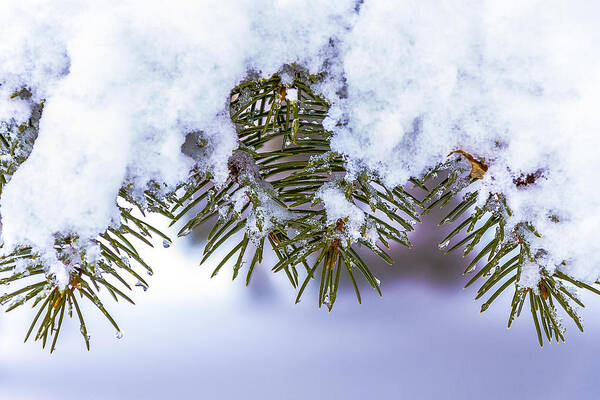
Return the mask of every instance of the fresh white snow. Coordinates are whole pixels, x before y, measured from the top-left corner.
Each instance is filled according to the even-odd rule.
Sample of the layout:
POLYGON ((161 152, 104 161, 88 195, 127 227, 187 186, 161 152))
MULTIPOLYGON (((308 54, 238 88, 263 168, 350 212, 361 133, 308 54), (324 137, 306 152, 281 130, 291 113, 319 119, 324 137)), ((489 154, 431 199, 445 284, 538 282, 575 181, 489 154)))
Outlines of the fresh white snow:
MULTIPOLYGON (((227 115, 229 91, 252 71, 269 76, 293 61, 315 73, 325 70, 329 73, 316 88, 334 104, 324 125, 334 131, 333 149, 347 155, 352 170, 364 165, 376 170, 389 185, 401 185, 445 159, 450 151, 461 149, 485 160, 490 169, 479 184, 484 197, 488 192, 505 194, 517 221, 530 221, 543 236, 533 246, 549 250, 548 265, 567 261, 571 275, 592 282, 600 277, 600 243, 597 238, 600 221, 600 191, 596 185, 599 162, 600 92, 600 7, 591 1, 432 1, 345 1, 224 0, 217 2, 176 0, 167 3, 156 0, 105 1, 39 0, 3 0, 0 7, 0 120, 26 121, 33 103, 46 99, 39 134, 32 153, 4 189, 0 202, 5 249, 26 242, 51 253, 55 233, 77 232, 84 240, 94 237, 120 218, 115 200, 122 182, 133 182, 140 191, 152 179, 172 186, 185 179, 194 162, 180 151, 187 132, 203 131, 212 149, 200 165, 211 170, 220 182, 228 176, 227 160, 236 146, 235 131, 227 115), (513 182, 517 177, 542 170, 535 184, 519 188, 513 182), (33 92, 33 102, 8 96, 25 86, 33 92)), ((321 198, 339 204, 331 192, 321 198)))

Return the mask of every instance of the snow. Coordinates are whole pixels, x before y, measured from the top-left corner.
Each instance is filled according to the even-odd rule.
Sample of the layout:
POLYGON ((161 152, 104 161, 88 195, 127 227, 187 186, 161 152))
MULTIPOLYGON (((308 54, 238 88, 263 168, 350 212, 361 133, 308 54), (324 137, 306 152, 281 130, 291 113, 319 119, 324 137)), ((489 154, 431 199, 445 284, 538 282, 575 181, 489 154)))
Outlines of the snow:
POLYGON ((27 268, 30 264, 30 259, 23 258, 19 258, 15 260, 14 274, 20 274, 25 272, 27 268))
POLYGON ((518 283, 520 287, 534 289, 537 294, 538 289, 538 285, 541 279, 540 268, 536 263, 526 262, 522 265, 521 274, 518 283))
POLYGON ((226 116, 230 89, 243 80, 250 68, 270 75, 285 63, 297 61, 315 68, 324 62, 318 51, 345 25, 344 15, 350 15, 353 9, 352 1, 317 1, 310 8, 293 2, 263 1, 222 1, 218 2, 174 1, 166 7, 162 1, 94 2, 9 0, 0 4, 1 37, 9 39, 0 44, 0 76, 1 88, 0 115, 23 120, 29 115, 24 104, 8 99, 11 93, 25 86, 31 87, 34 101, 46 100, 38 139, 31 155, 3 191, 0 207, 3 225, 2 234, 7 249, 26 242, 51 253, 55 232, 77 232, 84 241, 95 236, 120 219, 115 199, 122 182, 127 181, 143 189, 151 179, 173 185, 186 179, 194 161, 180 152, 186 133, 203 130, 212 150, 201 164, 211 169, 218 181, 227 178, 227 159, 236 145, 235 130, 226 116))
POLYGON ((326 213, 326 220, 328 225, 336 226, 339 220, 344 221, 343 230, 343 236, 347 238, 352 242, 355 242, 363 236, 361 230, 366 220, 364 212, 354 204, 346 199, 344 191, 334 183, 330 183, 322 186, 316 193, 315 197, 321 200, 324 206, 326 213))
MULTIPOLYGON (((226 0, 216 2, 175 0, 166 5, 159 0, 103 1, 4 0, 0 5, 0 121, 26 122, 34 103, 46 100, 39 135, 30 156, 4 188, 0 201, 3 239, 7 248, 26 243, 51 253, 55 234, 75 232, 86 242, 120 219, 115 197, 123 182, 131 182, 140 191, 152 180, 171 187, 184 180, 194 163, 211 170, 219 183, 228 177, 227 161, 236 146, 235 130, 228 117, 229 92, 252 71, 266 77, 295 62, 313 73, 328 72, 316 88, 333 103, 324 126, 334 132, 333 149, 347 155, 351 174, 368 165, 391 186, 404 184, 410 176, 419 176, 458 148, 486 161, 489 168, 479 186, 483 202, 489 193, 504 193, 517 221, 530 221, 543 236, 534 240, 533 249, 547 249, 549 266, 566 261, 569 274, 589 282, 600 278, 600 244, 596 239, 600 222, 600 192, 595 183, 599 166, 600 86, 600 30, 597 26, 600 6, 588 1, 447 1, 419 0, 396 2, 377 0, 356 1, 226 0), (198 161, 180 151, 189 132, 201 132, 208 144, 205 156, 198 161), (517 188, 514 179, 540 170, 544 174, 532 185, 517 188), (11 93, 24 87, 31 89, 32 99, 9 99, 11 93)), ((320 193, 330 219, 341 213, 357 224, 360 210, 343 203, 331 187, 320 193)), ((289 89, 286 96, 292 102, 297 94, 289 89)))
POLYGON ((513 222, 530 221, 543 236, 534 242, 533 249, 542 248, 550 252, 550 263, 556 265, 566 260, 569 274, 590 282, 600 278, 599 257, 600 245, 596 239, 600 218, 600 191, 594 183, 598 165, 600 115, 595 109, 599 103, 600 83, 598 48, 600 36, 598 27, 599 7, 590 2, 530 1, 441 2, 424 0, 397 3, 365 1, 352 31, 343 42, 343 60, 348 96, 335 101, 326 125, 336 132, 333 147, 379 172, 389 185, 404 184, 409 176, 418 176, 453 150, 462 149, 487 162, 489 169, 480 185, 480 205, 493 193, 503 193, 515 215, 513 222), (539 170, 544 171, 543 177, 530 187, 516 187, 513 179, 539 170), (557 215, 561 223, 552 222, 551 215, 557 215))
POLYGON ((288 89, 286 92, 286 99, 287 99, 292 102, 296 102, 298 99, 298 90, 296 89, 288 89))
POLYGON ((247 218, 246 229, 251 239, 257 243, 258 243, 259 239, 264 238, 268 233, 272 231, 276 224, 282 224, 293 217, 291 213, 273 200, 265 190, 257 190, 258 205, 253 205, 253 208, 247 218))
MULTIPOLYGON (((231 171, 235 171, 236 178, 238 182, 242 187, 230 197, 231 211, 237 214, 237 217, 241 216, 244 207, 249 201, 252 205, 246 217, 246 231, 251 239, 256 242, 265 237, 268 233, 272 231, 276 224, 282 224, 286 221, 293 218, 293 214, 273 199, 275 194, 272 186, 260 178, 258 167, 251 156, 247 153, 238 149, 233 154, 229 160, 228 164, 231 171)), ((228 216, 229 209, 223 207, 224 217, 228 216)))

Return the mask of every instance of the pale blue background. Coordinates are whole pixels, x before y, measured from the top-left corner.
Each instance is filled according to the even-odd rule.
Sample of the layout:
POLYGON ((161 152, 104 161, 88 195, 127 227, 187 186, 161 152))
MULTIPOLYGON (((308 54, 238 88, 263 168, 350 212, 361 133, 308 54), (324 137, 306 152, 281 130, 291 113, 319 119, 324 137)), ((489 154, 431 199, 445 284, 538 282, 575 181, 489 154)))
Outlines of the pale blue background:
POLYGON ((376 266, 377 275, 382 281, 384 295, 382 299, 364 288, 364 305, 358 306, 348 286, 331 314, 317 309, 315 292, 308 292, 300 305, 293 306, 293 293, 284 282, 265 273, 257 275, 250 288, 244 288, 242 280, 231 283, 229 270, 209 282, 210 266, 197 268, 200 247, 190 247, 184 242, 169 250, 159 249, 147 256, 158 268, 147 293, 136 289, 137 306, 108 302, 126 334, 118 341, 111 327, 94 312, 89 314, 93 351, 86 353, 75 321, 66 321, 67 328, 55 355, 42 352, 37 343, 21 344, 30 312, 9 313, 0 317, 0 400, 162 399, 508 399, 599 399, 600 393, 597 382, 600 348, 600 300, 584 295, 589 307, 584 314, 586 331, 583 336, 569 323, 566 344, 539 346, 528 314, 521 317, 508 332, 505 327, 509 298, 501 298, 484 315, 479 313, 480 302, 473 302, 473 290, 461 290, 460 256, 442 256, 433 242, 442 238, 442 232, 428 233, 422 228, 412 237, 418 245, 412 252, 401 248, 395 254, 397 261, 391 274, 389 267, 376 266))

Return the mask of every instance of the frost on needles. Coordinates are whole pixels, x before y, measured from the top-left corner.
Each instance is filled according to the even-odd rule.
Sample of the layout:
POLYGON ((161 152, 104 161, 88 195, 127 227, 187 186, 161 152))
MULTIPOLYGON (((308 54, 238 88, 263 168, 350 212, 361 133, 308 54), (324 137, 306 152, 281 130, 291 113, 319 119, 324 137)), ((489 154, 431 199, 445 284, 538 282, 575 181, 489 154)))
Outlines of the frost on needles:
POLYGON ((456 226, 440 247, 476 254, 465 270, 473 274, 468 284, 482 282, 477 297, 485 297, 484 310, 505 290, 515 290, 509 309, 509 323, 527 307, 540 338, 562 340, 564 333, 557 311, 563 310, 580 327, 578 288, 594 291, 600 275, 600 245, 596 239, 600 222, 600 192, 594 183, 598 169, 600 82, 598 7, 587 2, 481 1, 434 2, 318 1, 312 3, 269 1, 174 2, 142 1, 96 3, 7 0, 0 5, 0 119, 1 217, 5 257, 0 267, 7 294, 0 299, 10 310, 29 301, 40 309, 27 335, 54 344, 65 314, 78 318, 86 344, 90 340, 77 301, 90 300, 119 329, 96 292, 102 285, 113 298, 130 301, 126 291, 135 285, 146 287, 150 265, 139 257, 137 247, 152 244, 153 236, 170 245, 170 238, 144 221, 148 212, 160 213, 179 226, 174 233, 185 234, 208 222, 212 227, 205 250, 205 261, 221 246, 230 246, 227 256, 215 263, 215 273, 232 264, 235 277, 244 269, 249 283, 254 268, 269 267, 285 276, 301 295, 311 280, 319 285, 318 306, 333 307, 341 274, 349 276, 361 301, 355 279, 362 275, 377 292, 381 286, 355 249, 362 246, 391 262, 385 250, 392 240, 410 247, 409 233, 423 212, 458 201, 441 222, 456 226), (275 265, 260 265, 267 250, 276 256, 275 265))

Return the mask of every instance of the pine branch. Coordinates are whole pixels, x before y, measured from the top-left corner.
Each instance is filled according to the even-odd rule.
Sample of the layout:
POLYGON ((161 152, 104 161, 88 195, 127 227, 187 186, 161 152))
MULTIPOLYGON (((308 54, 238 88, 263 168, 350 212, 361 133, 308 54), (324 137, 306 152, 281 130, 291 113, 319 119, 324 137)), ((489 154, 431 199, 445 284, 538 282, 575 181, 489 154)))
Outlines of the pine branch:
POLYGON ((380 295, 380 284, 353 246, 364 246, 390 264, 394 262, 382 247, 388 248, 391 240, 410 247, 406 233, 418 219, 416 208, 420 202, 400 188, 389 189, 373 174, 366 170, 356 178, 348 175, 344 158, 330 149, 329 141, 331 134, 322 127, 329 105, 326 100, 311 91, 309 75, 297 73, 294 81, 285 86, 277 75, 267 80, 246 82, 233 89, 231 97, 231 118, 237 128, 239 147, 229 160, 230 175, 226 183, 215 185, 207 174, 194 173, 193 180, 171 211, 174 215, 173 224, 185 217, 186 221, 178 235, 186 235, 216 217, 209 234, 201 264, 227 243, 229 250, 213 271, 212 276, 216 275, 229 260, 234 260, 233 279, 237 277, 246 258, 252 259, 245 278, 248 285, 256 265, 263 261, 266 241, 277 260, 271 271, 284 274, 297 291, 297 303, 311 280, 319 280, 318 304, 333 308, 343 269, 352 281, 359 303, 361 299, 355 276, 357 270, 380 295), (355 207, 362 219, 358 227, 349 215, 331 220, 320 196, 325 192, 340 193, 346 207, 355 207))
MULTIPOLYGON (((180 226, 177 236, 184 236, 209 223, 210 228, 201 263, 218 254, 223 254, 210 276, 215 277, 226 265, 232 264, 232 278, 236 279, 249 261, 245 279, 248 286, 254 271, 268 259, 265 252, 273 254, 272 272, 285 275, 296 292, 297 303, 313 280, 318 286, 318 307, 333 308, 343 274, 351 280, 359 304, 361 300, 357 276, 362 276, 375 291, 381 295, 380 283, 360 255, 358 249, 364 247, 390 264, 394 263, 388 252, 392 241, 411 248, 407 234, 420 217, 462 196, 458 204, 444 216, 439 225, 455 223, 456 228, 443 239, 440 248, 448 248, 447 253, 462 248, 464 256, 477 252, 463 273, 475 273, 465 287, 482 281, 475 298, 487 297, 481 308, 482 313, 507 289, 514 289, 507 327, 521 314, 524 304, 528 303, 540 345, 546 340, 564 341, 564 330, 557 310, 562 309, 583 332, 583 326, 575 306, 584 307, 576 294, 576 287, 600 294, 600 290, 569 275, 566 261, 558 266, 548 265, 546 249, 534 249, 533 238, 540 235, 528 221, 516 221, 502 193, 483 193, 474 185, 487 174, 487 163, 462 150, 451 151, 448 159, 420 178, 413 177, 409 181, 426 193, 422 201, 400 187, 388 188, 381 178, 367 168, 350 173, 344 156, 330 148, 331 134, 322 125, 331 104, 312 90, 312 84, 320 79, 294 66, 287 66, 284 72, 295 79, 284 83, 279 74, 265 80, 249 79, 232 90, 230 101, 230 117, 236 128, 239 144, 228 161, 229 175, 225 182, 215 182, 211 174, 199 166, 192 170, 187 181, 172 189, 153 181, 143 191, 126 182, 119 192, 120 225, 110 227, 90 243, 82 243, 78 235, 55 233, 55 260, 24 246, 0 258, 0 284, 11 288, 10 292, 0 296, 0 304, 7 304, 7 312, 27 303, 38 309, 24 340, 32 337, 54 351, 65 314, 71 318, 76 314, 85 343, 89 350, 90 340, 80 302, 85 299, 98 309, 121 336, 121 330, 98 296, 102 287, 116 301, 133 302, 129 295, 133 282, 145 290, 148 286, 142 272, 152 275, 152 268, 141 258, 137 249, 140 243, 153 247, 152 238, 157 235, 168 248, 172 240, 144 220, 147 212, 161 214, 180 226), (67 283, 57 275, 66 270, 67 283)), ((37 135, 43 104, 33 105, 32 117, 24 125, 11 121, 0 126, 0 190, 29 155, 37 135)), ((209 150, 201 132, 193 132, 192 156, 209 150)), ((520 188, 534 184, 542 171, 516 177, 513 183, 520 188)), ((31 94, 25 89, 13 96, 27 99, 31 94)))
POLYGON ((68 272, 68 285, 61 287, 51 266, 45 261, 44 257, 34 253, 30 247, 23 247, 0 259, 0 285, 6 285, 13 290, 0 297, 0 304, 7 304, 7 312, 25 304, 32 304, 33 308, 38 307, 38 313, 32 322, 25 338, 26 342, 36 328, 34 340, 41 340, 43 348, 51 340, 50 352, 54 351, 66 308, 68 317, 73 318, 73 308, 75 308, 80 327, 86 346, 89 350, 90 338, 80 306, 82 300, 91 302, 107 319, 115 327, 117 338, 122 336, 121 330, 107 309, 99 296, 102 288, 116 301, 122 300, 134 304, 127 292, 132 290, 132 282, 146 290, 148 285, 138 268, 132 265, 133 261, 149 275, 153 275, 153 270, 139 255, 136 246, 140 242, 151 246, 152 234, 157 234, 170 244, 170 239, 155 228, 131 215, 129 209, 122 209, 122 224, 117 228, 110 228, 96 239, 96 244, 100 249, 97 255, 86 254, 86 248, 96 248, 82 245, 76 235, 57 237, 55 245, 57 259, 68 272))
MULTIPOLYGON (((105 307, 99 295, 102 287, 116 302, 120 299, 133 304, 132 299, 125 293, 132 290, 131 281, 138 281, 135 285, 147 290, 148 284, 131 262, 141 266, 149 275, 153 274, 151 267, 143 261, 135 247, 141 243, 152 246, 151 239, 154 234, 162 237, 165 247, 171 244, 169 237, 133 214, 131 209, 120 205, 121 223, 118 227, 110 227, 91 243, 81 243, 77 235, 62 235, 58 232, 55 237, 55 253, 58 268, 44 255, 36 253, 31 247, 23 246, 0 258, 0 283, 11 290, 0 296, 0 304, 5 305, 7 313, 27 303, 38 309, 25 337, 25 342, 31 337, 42 342, 43 348, 50 342, 50 353, 55 350, 65 313, 72 319, 74 308, 87 349, 90 347, 90 338, 80 306, 82 300, 91 302, 115 328, 118 337, 122 336, 119 326, 105 307), (56 274, 61 269, 68 272, 68 284, 62 287, 56 274)), ((0 190, 10 179, 21 163, 26 160, 36 139, 44 103, 33 106, 32 115, 28 122, 19 125, 13 121, 3 124, 0 131, 0 190)), ((148 210, 172 217, 166 204, 171 200, 162 195, 158 184, 152 184, 142 195, 135 195, 130 184, 120 190, 119 196, 125 204, 136 207, 142 215, 148 210)), ((25 89, 14 94, 13 98, 30 98, 30 93, 25 89)))
MULTIPOLYGON (((469 190, 457 205, 441 220, 440 225, 456 222, 462 215, 467 217, 441 241, 440 248, 445 248, 461 233, 465 236, 449 248, 446 253, 462 248, 464 257, 476 248, 480 249, 463 273, 472 273, 479 267, 478 272, 466 283, 466 288, 481 279, 483 283, 476 293, 476 300, 492 292, 481 308, 482 312, 488 309, 497 297, 509 288, 514 289, 508 322, 509 329, 515 318, 519 316, 528 297, 530 310, 540 345, 543 346, 543 335, 549 340, 564 341, 564 329, 557 311, 557 305, 570 317, 583 333, 582 321, 573 304, 584 307, 569 284, 600 294, 599 290, 572 277, 564 272, 565 261, 561 266, 548 266, 545 260, 547 252, 541 248, 534 253, 530 250, 532 237, 542 237, 528 221, 512 221, 513 216, 504 195, 491 192, 482 207, 475 206, 478 192, 469 190), (539 274, 539 279, 533 285, 521 276, 524 269, 539 274), (507 231, 506 226, 512 227, 507 231)), ((475 181, 482 178, 488 167, 464 151, 457 151, 458 156, 451 158, 428 173, 422 181, 429 181, 446 171, 447 176, 432 190, 425 200, 425 214, 438 205, 443 208, 449 201, 475 181)), ((533 178, 515 179, 515 185, 523 186, 527 179, 533 184, 533 178)))

